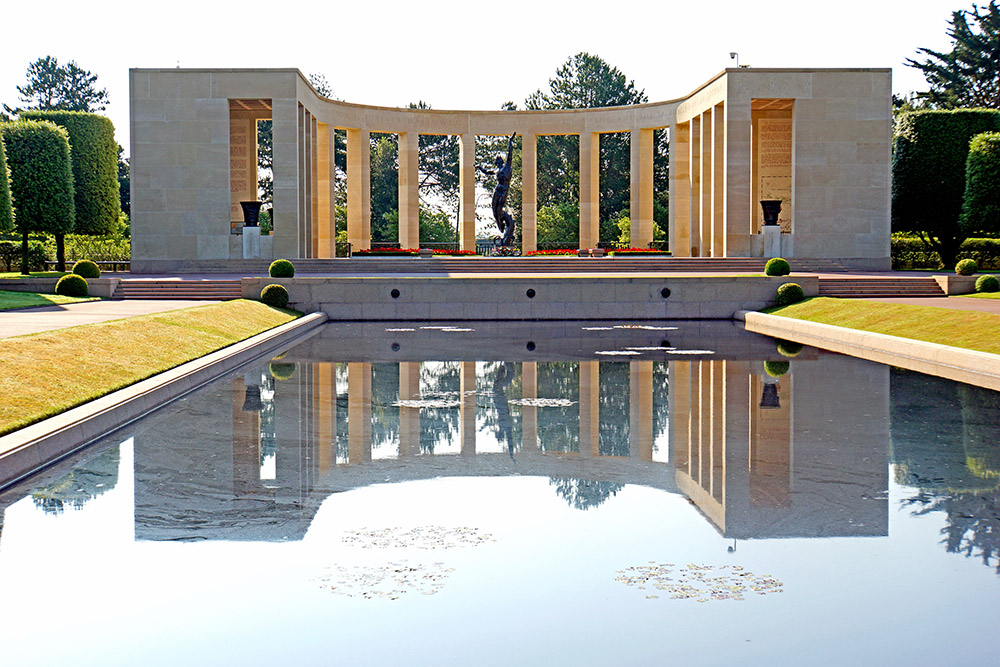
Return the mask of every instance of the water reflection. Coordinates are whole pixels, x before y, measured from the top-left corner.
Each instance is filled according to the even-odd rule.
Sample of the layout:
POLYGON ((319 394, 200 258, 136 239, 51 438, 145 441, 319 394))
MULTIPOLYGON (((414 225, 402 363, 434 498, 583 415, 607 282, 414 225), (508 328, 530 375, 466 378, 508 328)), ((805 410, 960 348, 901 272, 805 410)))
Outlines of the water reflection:
MULTIPOLYGON (((734 540, 803 537, 883 536, 888 534, 890 453, 896 482, 914 490, 902 507, 919 516, 943 513, 942 543, 948 551, 974 557, 1000 572, 1000 421, 993 392, 826 353, 783 345, 722 325, 684 323, 664 341, 664 331, 559 325, 497 325, 464 342, 441 330, 402 332, 366 325, 335 325, 283 356, 230 377, 151 416, 128 432, 134 439, 134 528, 138 540, 300 540, 321 504, 332 494, 375 484, 442 477, 516 475, 547 477, 553 492, 576 510, 591 510, 611 501, 628 483, 686 495, 694 507, 723 537, 734 540), (635 351, 626 362, 598 351, 635 351)), ((53 470, 30 492, 36 506, 49 514, 79 507, 116 485, 119 453, 111 441, 93 449, 82 464, 53 470)))

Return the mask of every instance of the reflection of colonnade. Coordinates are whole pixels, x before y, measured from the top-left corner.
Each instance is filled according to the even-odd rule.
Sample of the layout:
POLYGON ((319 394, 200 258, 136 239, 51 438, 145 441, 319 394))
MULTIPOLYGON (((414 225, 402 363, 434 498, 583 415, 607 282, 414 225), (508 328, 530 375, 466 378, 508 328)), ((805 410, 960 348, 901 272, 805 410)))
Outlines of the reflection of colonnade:
POLYGON ((887 534, 887 505, 883 495, 888 483, 889 402, 888 368, 851 358, 822 355, 816 361, 790 362, 790 372, 770 374, 761 362, 734 360, 672 362, 670 375, 671 441, 677 485, 725 535, 735 538, 887 534), (828 397, 832 386, 837 396, 828 397))
POLYGON ((319 96, 298 70, 222 70, 134 69, 130 71, 131 117, 133 271, 164 270, 184 262, 243 259, 243 244, 230 232, 239 228, 239 201, 256 199, 256 121, 272 119, 274 257, 325 258, 334 256, 335 131, 346 133, 347 236, 356 250, 370 247, 371 133, 396 134, 398 141, 399 241, 410 248, 419 244, 419 135, 451 135, 459 141, 457 236, 464 251, 475 248, 475 148, 477 136, 519 135, 522 172, 522 250, 536 249, 538 144, 542 136, 577 135, 579 144, 579 247, 595 247, 598 242, 601 134, 624 133, 629 139, 631 244, 645 247, 653 240, 654 132, 669 131, 669 244, 675 256, 756 257, 764 252, 758 198, 784 199, 782 255, 840 259, 873 268, 888 267, 888 181, 891 135, 890 73, 888 69, 774 70, 739 68, 723 71, 685 98, 626 107, 523 111, 453 111, 387 108, 345 103, 319 96), (858 203, 847 210, 838 203, 844 200, 858 203))

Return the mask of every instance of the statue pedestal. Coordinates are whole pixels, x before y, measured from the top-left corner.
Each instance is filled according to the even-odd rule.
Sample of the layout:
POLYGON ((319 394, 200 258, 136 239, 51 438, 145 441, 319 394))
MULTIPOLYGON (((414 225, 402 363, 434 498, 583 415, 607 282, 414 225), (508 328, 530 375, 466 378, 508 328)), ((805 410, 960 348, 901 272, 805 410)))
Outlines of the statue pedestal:
POLYGON ((781 227, 778 225, 764 225, 762 229, 764 240, 764 247, 763 256, 766 258, 781 257, 781 227))
POLYGON ((243 245, 243 259, 260 259, 260 228, 257 226, 244 226, 242 235, 243 245))

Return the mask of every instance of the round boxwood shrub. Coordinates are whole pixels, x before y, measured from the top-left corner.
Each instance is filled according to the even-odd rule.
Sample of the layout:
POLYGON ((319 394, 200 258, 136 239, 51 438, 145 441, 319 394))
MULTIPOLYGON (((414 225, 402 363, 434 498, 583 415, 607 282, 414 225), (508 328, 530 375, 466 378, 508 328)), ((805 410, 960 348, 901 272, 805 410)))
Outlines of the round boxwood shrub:
POLYGON ((97 264, 90 260, 79 260, 73 265, 72 273, 80 276, 86 279, 94 279, 100 277, 101 272, 97 264))
POLYGON ((277 259, 272 262, 269 268, 269 275, 273 278, 290 278, 294 276, 295 270, 293 265, 289 260, 283 259, 277 259))
POLYGON ((779 378, 787 374, 790 368, 790 363, 786 361, 765 361, 764 366, 765 372, 772 377, 779 378))
POLYGON ((796 342, 785 340, 777 340, 776 347, 778 353, 785 357, 791 358, 797 356, 803 348, 802 344, 796 342))
POLYGON ((269 306, 280 308, 285 308, 289 300, 289 295, 287 290, 284 286, 276 284, 269 284, 261 291, 260 298, 261 302, 269 306))
POLYGON ((281 363, 271 362, 269 365, 269 369, 271 374, 274 379, 283 381, 291 379, 294 375, 296 367, 294 363, 281 363))
POLYGON ((805 299, 803 288, 796 283, 785 283, 776 290, 775 299, 776 306, 784 306, 796 303, 805 299))
POLYGON ((86 297, 88 294, 88 282, 82 277, 75 274, 67 274, 60 278, 56 284, 55 289, 55 294, 72 297, 86 297))
POLYGON ((786 259, 776 257, 769 260, 768 261, 765 266, 765 272, 767 276, 782 276, 790 274, 790 266, 786 259))
POLYGON ((978 270, 978 266, 975 260, 971 259, 963 259, 956 264, 955 271, 957 275, 969 276, 975 274, 978 270))
POLYGON ((976 292, 995 292, 1000 291, 1000 281, 995 275, 983 275, 978 278, 975 284, 975 288, 976 292))

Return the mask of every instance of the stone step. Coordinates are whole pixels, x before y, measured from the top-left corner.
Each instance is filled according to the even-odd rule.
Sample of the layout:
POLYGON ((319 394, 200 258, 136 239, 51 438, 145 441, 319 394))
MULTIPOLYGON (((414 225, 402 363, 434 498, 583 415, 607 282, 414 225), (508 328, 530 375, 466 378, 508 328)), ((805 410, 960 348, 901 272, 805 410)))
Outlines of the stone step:
POLYGON ((167 281, 136 279, 127 279, 119 282, 113 298, 119 299, 200 300, 229 300, 241 298, 240 280, 221 280, 217 281, 195 280, 167 281))

